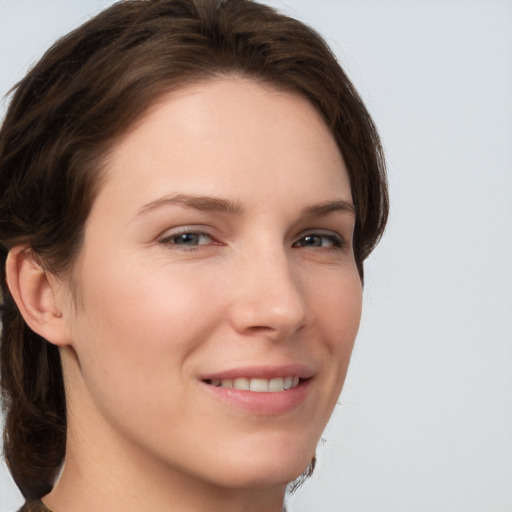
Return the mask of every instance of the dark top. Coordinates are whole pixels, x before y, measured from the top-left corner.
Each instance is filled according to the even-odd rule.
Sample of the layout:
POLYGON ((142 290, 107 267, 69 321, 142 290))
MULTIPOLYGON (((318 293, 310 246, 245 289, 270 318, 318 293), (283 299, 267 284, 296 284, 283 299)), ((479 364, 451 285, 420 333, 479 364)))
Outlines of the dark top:
POLYGON ((53 512, 45 506, 40 500, 37 500, 35 501, 26 502, 23 506, 18 512, 53 512))

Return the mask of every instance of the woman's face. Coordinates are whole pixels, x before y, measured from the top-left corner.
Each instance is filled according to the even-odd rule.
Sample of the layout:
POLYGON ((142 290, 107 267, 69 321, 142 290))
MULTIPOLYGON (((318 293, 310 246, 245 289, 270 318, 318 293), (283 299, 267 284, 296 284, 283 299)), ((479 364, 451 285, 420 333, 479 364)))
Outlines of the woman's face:
POLYGON ((340 393, 360 319, 361 287, 351 244, 354 222, 349 178, 341 155, 321 116, 305 99, 244 79, 224 78, 191 86, 162 98, 116 147, 106 165, 106 175, 86 223, 83 248, 73 272, 78 302, 67 311, 70 350, 64 360, 69 406, 70 428, 85 434, 93 432, 96 445, 107 454, 113 445, 118 453, 135 455, 141 468, 157 465, 202 481, 230 487, 262 486, 288 482, 298 476, 312 459, 318 441, 340 393))

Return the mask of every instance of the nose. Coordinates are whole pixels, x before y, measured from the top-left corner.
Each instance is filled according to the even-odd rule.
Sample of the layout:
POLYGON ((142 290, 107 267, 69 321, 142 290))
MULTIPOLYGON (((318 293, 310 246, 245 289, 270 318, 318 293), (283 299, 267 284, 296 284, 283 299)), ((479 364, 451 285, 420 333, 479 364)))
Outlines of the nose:
POLYGON ((243 258, 240 264, 240 268, 233 283, 234 289, 231 311, 231 322, 236 331, 243 334, 257 334, 270 339, 285 339, 293 334, 306 324, 308 310, 305 292, 300 273, 290 262, 284 248, 280 250, 259 251, 250 258, 243 258))

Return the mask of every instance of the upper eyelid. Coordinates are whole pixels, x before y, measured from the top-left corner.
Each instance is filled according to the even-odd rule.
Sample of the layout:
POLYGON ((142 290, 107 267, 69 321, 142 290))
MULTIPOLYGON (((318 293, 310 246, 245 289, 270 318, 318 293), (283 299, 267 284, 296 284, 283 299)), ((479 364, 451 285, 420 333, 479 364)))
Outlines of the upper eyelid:
POLYGON ((157 238, 159 239, 168 238, 175 236, 179 236, 181 234, 185 234, 189 233, 209 236, 213 238, 216 236, 212 232, 211 228, 202 225, 198 226, 191 225, 191 226, 186 225, 182 226, 177 226, 172 228, 168 228, 160 233, 157 238))
POLYGON ((192 252, 209 248, 216 246, 225 245, 216 239, 209 233, 197 230, 185 229, 180 231, 176 231, 168 234, 164 234, 157 239, 157 243, 158 245, 166 248, 166 250, 170 250, 182 252, 192 252), (199 243, 190 245, 186 243, 179 243, 174 239, 187 234, 191 234, 199 236, 199 237, 204 236, 209 239, 205 243, 199 243))
POLYGON ((345 239, 342 235, 334 232, 316 231, 308 232, 302 234, 296 238, 293 244, 297 243, 300 240, 309 236, 317 236, 321 238, 333 239, 337 240, 340 244, 342 246, 346 244, 345 239))
POLYGON ((200 244, 203 245, 209 245, 210 243, 214 243, 218 240, 213 234, 203 228, 195 228, 188 226, 184 226, 182 227, 170 228, 162 232, 155 238, 155 242, 159 244, 166 245, 181 245, 183 244, 173 243, 173 239, 175 239, 183 235, 190 234, 208 237, 210 240, 208 244, 200 244))
POLYGON ((324 236, 330 236, 339 238, 345 241, 345 237, 341 233, 337 231, 332 229, 320 228, 310 228, 300 232, 296 238, 299 239, 305 236, 311 235, 324 236))

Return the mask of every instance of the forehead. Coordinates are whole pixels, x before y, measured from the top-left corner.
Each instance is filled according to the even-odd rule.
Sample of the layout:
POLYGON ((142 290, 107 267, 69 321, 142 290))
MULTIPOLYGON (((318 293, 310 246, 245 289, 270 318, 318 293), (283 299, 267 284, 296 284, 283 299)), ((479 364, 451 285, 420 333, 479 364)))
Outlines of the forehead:
POLYGON ((137 191, 141 203, 149 202, 164 192, 170 192, 224 196, 228 194, 250 197, 251 193, 259 200, 272 195, 297 199, 301 196, 329 194, 333 189, 350 199, 350 184, 341 153, 323 118, 307 100, 293 93, 280 91, 267 85, 246 79, 220 78, 196 84, 161 97, 118 143, 112 152, 106 166, 106 175, 99 196, 115 202, 124 190, 137 191))

